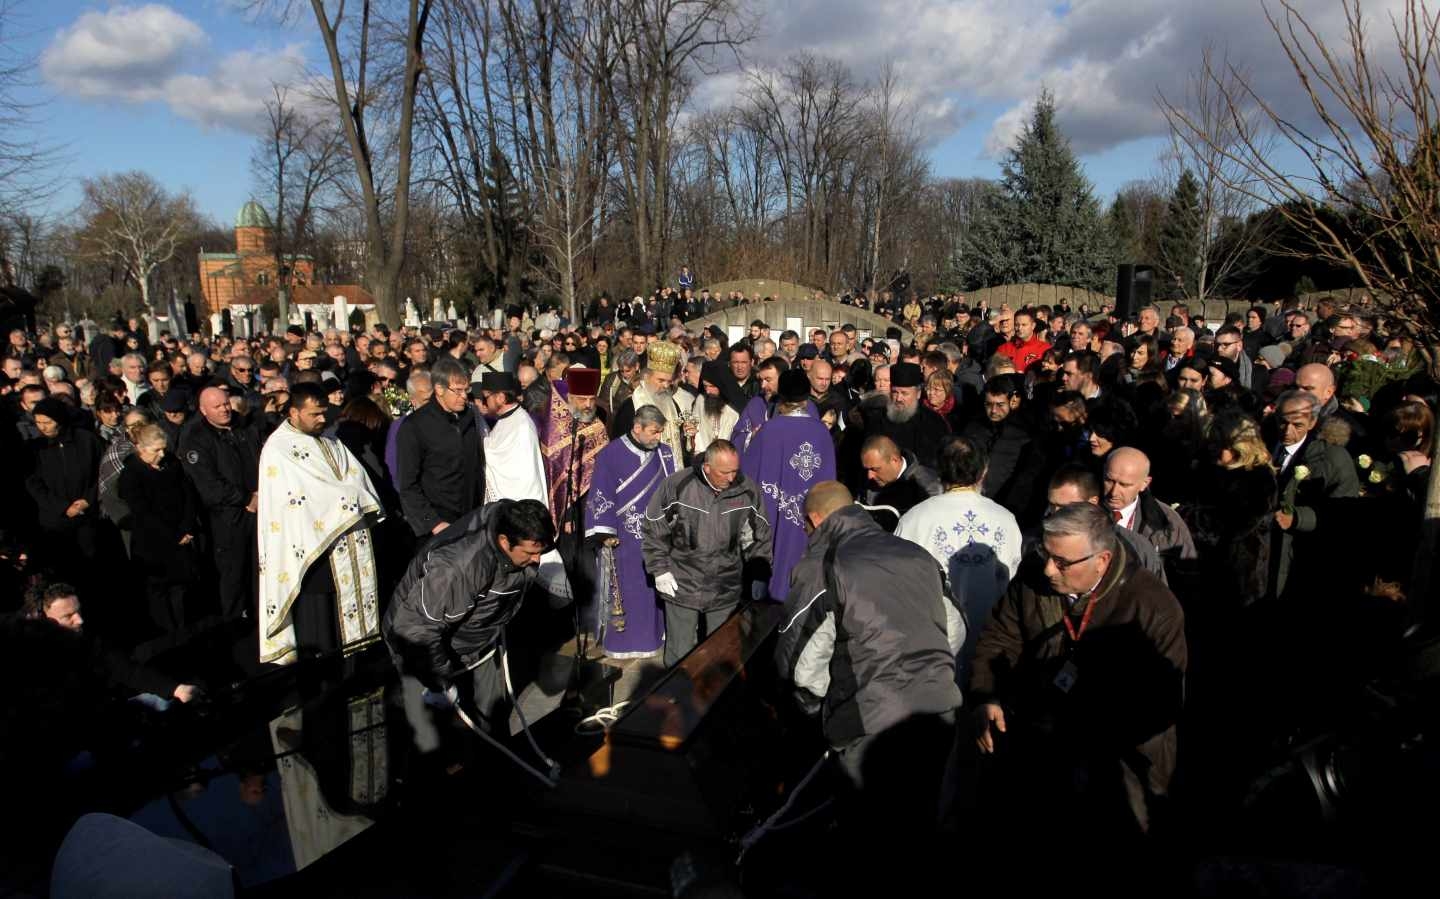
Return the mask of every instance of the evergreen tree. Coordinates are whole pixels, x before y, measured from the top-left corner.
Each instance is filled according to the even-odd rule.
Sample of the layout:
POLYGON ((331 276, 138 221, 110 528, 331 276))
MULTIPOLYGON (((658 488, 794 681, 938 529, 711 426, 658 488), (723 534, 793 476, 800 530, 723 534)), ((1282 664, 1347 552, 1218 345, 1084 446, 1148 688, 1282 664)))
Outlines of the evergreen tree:
POLYGON ((1185 297, 1199 296, 1201 270, 1203 265, 1201 240, 1203 224, 1200 204, 1199 183, 1187 168, 1182 173, 1170 198, 1159 242, 1159 261, 1165 284, 1170 285, 1174 294, 1185 297))
POLYGON ((1138 257, 1137 249, 1139 233, 1134 208, 1118 192, 1107 213, 1106 220, 1113 257, 1116 262, 1135 262, 1138 257))
POLYGON ((1092 188, 1055 119, 1056 108, 1052 94, 1042 90, 1030 120, 1002 166, 1002 187, 1012 205, 1014 245, 1026 272, 1023 280, 1105 289, 1110 281, 1111 250, 1092 188))

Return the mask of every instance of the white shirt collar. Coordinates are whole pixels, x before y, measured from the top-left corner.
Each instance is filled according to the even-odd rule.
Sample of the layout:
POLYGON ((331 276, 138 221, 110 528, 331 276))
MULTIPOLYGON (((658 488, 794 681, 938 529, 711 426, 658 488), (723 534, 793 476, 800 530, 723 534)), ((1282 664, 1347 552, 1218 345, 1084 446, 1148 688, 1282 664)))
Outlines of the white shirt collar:
POLYGON ((1117 523, 1126 528, 1133 529, 1134 518, 1138 509, 1139 495, 1128 505, 1120 510, 1120 518, 1117 523))

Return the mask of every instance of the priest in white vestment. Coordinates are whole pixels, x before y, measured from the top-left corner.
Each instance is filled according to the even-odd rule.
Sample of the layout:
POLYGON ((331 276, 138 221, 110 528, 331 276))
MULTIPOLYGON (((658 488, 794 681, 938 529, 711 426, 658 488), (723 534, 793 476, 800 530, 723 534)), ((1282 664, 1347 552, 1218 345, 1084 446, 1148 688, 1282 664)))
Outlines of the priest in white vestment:
POLYGON ((363 466, 339 440, 320 436, 325 429, 326 394, 319 384, 300 384, 292 388, 288 419, 268 439, 261 452, 257 515, 260 599, 259 606, 260 662, 290 665, 301 655, 357 650, 379 637, 378 592, 374 547, 370 524, 383 518, 382 503, 363 466))
MULTIPOLYGON (((538 430, 533 419, 519 403, 520 386, 515 374, 506 372, 485 372, 479 386, 484 412, 494 421, 484 439, 485 467, 485 500, 486 504, 503 499, 516 500, 533 499, 548 507, 548 488, 538 430)), ((559 550, 552 549, 541 557, 537 580, 556 599, 569 600, 572 595, 559 550)))

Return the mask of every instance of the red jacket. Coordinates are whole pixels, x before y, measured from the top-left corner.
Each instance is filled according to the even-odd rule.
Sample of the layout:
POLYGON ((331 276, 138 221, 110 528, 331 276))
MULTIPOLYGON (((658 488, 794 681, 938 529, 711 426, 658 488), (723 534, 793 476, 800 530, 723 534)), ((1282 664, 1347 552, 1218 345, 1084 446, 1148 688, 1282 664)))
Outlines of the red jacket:
POLYGON ((1018 373, 1024 373, 1030 365, 1038 361, 1045 352, 1051 348, 1050 344, 1036 336, 1032 336, 1030 340, 1023 343, 1017 343, 1018 338, 1005 342, 996 353, 1011 358, 1018 373))

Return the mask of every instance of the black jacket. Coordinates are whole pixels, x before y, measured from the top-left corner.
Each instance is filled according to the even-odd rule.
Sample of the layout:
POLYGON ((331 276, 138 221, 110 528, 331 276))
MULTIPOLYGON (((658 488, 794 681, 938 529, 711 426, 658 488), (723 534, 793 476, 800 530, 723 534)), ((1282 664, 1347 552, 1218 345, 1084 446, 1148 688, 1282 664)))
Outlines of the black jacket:
POLYGON ((893 422, 888 418, 885 404, 872 408, 862 407, 867 415, 865 433, 866 438, 879 434, 890 437, 901 449, 912 452, 921 464, 934 470, 937 462, 939 449, 945 437, 950 434, 950 428, 945 419, 921 403, 912 418, 905 422, 893 422))
MULTIPOLYGON (((929 468, 919 464, 914 454, 908 451, 902 450, 905 466, 899 478, 886 486, 865 491, 862 504, 871 508, 874 515, 874 507, 889 507, 895 511, 895 519, 889 522, 889 530, 893 531, 900 517, 921 502, 943 492, 943 487, 937 475, 929 468)), ((891 518, 887 513, 884 520, 891 518)))
POLYGON ((94 521, 98 515, 98 467, 105 448, 90 431, 65 425, 54 440, 43 438, 32 443, 34 454, 33 468, 26 482, 27 489, 37 508, 40 527, 51 531, 65 531, 94 521), (69 506, 78 499, 88 500, 89 508, 79 516, 70 519, 65 513, 69 506))
POLYGON ((500 510, 515 502, 511 500, 501 500, 477 509, 456 521, 412 561, 397 586, 382 624, 382 635, 398 668, 433 690, 440 690, 498 646, 507 623, 517 614, 536 573, 536 567, 516 568, 498 547, 496 529, 500 510))
POLYGON ((985 450, 988 458, 988 466, 982 489, 983 494, 999 503, 1017 517, 1028 511, 1038 466, 1031 464, 1038 459, 1031 451, 1032 435, 1017 422, 1008 417, 997 424, 982 416, 970 421, 963 430, 962 435, 985 450))
POLYGON ((454 522, 483 503, 485 462, 483 445, 472 410, 468 407, 457 414, 448 413, 433 400, 407 416, 402 423, 396 436, 397 488, 405 518, 416 535, 428 535, 439 521, 454 522))
POLYGON ((214 536, 219 539, 254 525, 253 513, 247 513, 246 508, 258 487, 260 442, 258 433, 250 421, 234 415, 230 430, 221 430, 212 426, 200 415, 184 424, 180 433, 177 453, 208 514, 214 536))
POLYGON ((199 536, 199 503, 196 491, 175 460, 167 459, 158 470, 143 462, 138 455, 133 454, 127 458, 118 480, 119 495, 129 506, 129 515, 120 525, 131 530, 131 559, 142 568, 147 576, 175 583, 192 581, 198 574, 197 549, 194 543, 181 546, 179 540, 185 535, 199 536))
POLYGON ((924 548, 884 531, 857 505, 834 511, 811 536, 805 553, 793 569, 775 653, 781 676, 815 698, 821 698, 825 736, 832 746, 842 746, 859 737, 876 734, 914 714, 947 712, 962 704, 955 680, 955 654, 964 641, 963 619, 945 588, 940 567, 924 548), (832 577, 827 579, 826 555, 830 555, 832 577))

